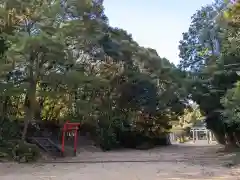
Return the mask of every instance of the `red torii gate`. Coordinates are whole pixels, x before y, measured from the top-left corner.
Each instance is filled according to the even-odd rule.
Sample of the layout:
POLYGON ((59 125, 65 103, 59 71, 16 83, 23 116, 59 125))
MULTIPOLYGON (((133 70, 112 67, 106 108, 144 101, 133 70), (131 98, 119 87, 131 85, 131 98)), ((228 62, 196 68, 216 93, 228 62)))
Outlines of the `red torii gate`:
POLYGON ((62 150, 62 155, 64 155, 65 151, 65 136, 66 132, 73 132, 74 130, 74 155, 76 155, 77 147, 77 132, 79 128, 80 124, 81 123, 71 123, 68 121, 64 124, 62 132, 62 145, 61 152, 62 150))

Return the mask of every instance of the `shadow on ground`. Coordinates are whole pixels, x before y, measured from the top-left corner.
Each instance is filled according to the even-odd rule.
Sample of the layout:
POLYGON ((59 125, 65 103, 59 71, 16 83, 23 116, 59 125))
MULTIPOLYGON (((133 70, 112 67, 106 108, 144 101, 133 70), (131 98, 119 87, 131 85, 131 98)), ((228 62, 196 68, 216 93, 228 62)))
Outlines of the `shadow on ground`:
POLYGON ((238 148, 233 148, 235 149, 222 150, 222 154, 226 155, 225 156, 225 162, 224 167, 226 167, 230 168, 236 166, 240 166, 240 149, 238 148))

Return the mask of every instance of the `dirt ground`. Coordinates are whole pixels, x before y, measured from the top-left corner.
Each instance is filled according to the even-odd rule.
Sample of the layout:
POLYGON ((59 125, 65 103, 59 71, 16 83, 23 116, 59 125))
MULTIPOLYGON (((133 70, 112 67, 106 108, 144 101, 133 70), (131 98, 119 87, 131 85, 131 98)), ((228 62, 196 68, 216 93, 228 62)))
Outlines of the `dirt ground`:
POLYGON ((228 167, 225 166, 230 155, 219 153, 219 146, 215 145, 194 145, 187 144, 183 145, 175 145, 143 151, 137 150, 126 150, 110 152, 97 152, 93 150, 82 151, 77 157, 71 158, 59 159, 52 162, 40 162, 36 164, 22 164, 4 163, 0 164, 0 180, 77 180, 81 179, 86 180, 186 180, 200 180, 207 179, 212 180, 217 179, 232 180, 236 180, 240 179, 240 167, 235 166, 234 168, 228 167))

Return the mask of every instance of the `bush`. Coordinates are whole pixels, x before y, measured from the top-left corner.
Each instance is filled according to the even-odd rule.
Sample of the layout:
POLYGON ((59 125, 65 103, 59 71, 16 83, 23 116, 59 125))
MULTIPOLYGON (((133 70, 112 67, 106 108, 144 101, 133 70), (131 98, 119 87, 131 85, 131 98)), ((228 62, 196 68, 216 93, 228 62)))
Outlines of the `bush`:
POLYGON ((6 140, 13 139, 17 139, 21 137, 21 133, 20 124, 19 126, 18 121, 13 121, 5 118, 3 119, 0 115, 0 138, 6 140))
POLYGON ((20 140, 16 140, 18 141, 1 141, 0 146, 1 151, 0 152, 0 158, 12 159, 15 161, 23 163, 28 162, 32 162, 37 160, 40 156, 40 152, 39 148, 35 145, 24 142, 20 140))
POLYGON ((114 131, 112 131, 112 129, 99 128, 97 129, 98 137, 98 144, 99 144, 101 149, 104 151, 108 151, 114 148, 118 147, 119 143, 116 137, 116 135, 114 131))
POLYGON ((37 160, 40 156, 40 151, 38 147, 36 145, 27 143, 28 142, 21 141, 17 141, 17 142, 13 144, 12 153, 12 157, 15 161, 22 162, 32 162, 37 160))
POLYGON ((40 151, 38 147, 32 144, 19 140, 21 136, 21 131, 20 124, 16 121, 11 121, 7 119, 0 118, 0 158, 8 159, 12 159, 19 162, 30 162, 35 161, 39 158, 40 154, 40 151))

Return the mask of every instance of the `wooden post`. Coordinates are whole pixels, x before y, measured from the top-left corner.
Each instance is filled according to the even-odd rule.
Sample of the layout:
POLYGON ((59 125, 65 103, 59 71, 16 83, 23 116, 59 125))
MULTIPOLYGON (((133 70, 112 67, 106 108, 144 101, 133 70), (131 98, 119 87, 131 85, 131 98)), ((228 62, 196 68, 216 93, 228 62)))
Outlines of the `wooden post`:
POLYGON ((195 133, 196 133, 196 141, 199 139, 198 134, 199 134, 197 129, 195 133))
POLYGON ((193 137, 193 141, 195 144, 195 129, 192 129, 193 137))
POLYGON ((206 130, 206 135, 208 143, 209 145, 210 143, 210 139, 209 134, 210 136, 209 131, 210 130, 206 130))
POLYGON ((210 141, 212 144, 213 139, 213 135, 211 131, 209 130, 210 141))

